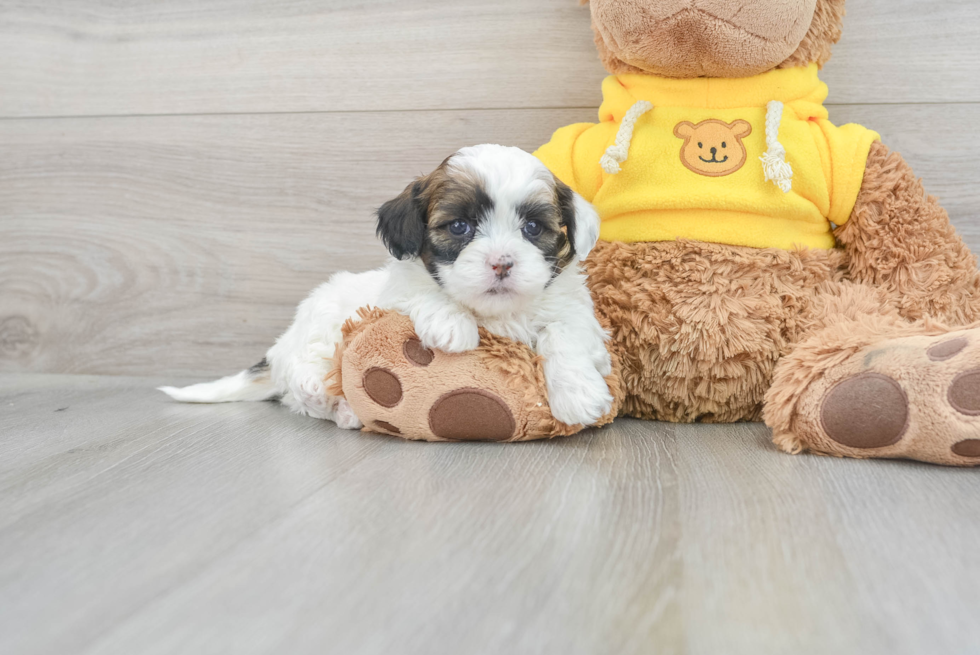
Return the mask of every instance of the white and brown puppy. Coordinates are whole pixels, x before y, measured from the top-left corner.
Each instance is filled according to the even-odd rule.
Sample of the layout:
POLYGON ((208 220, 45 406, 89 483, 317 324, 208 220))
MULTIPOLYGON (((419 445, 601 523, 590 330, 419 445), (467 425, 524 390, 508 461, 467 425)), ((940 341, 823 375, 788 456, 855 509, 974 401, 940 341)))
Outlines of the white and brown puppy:
POLYGON ((161 388, 175 399, 194 403, 277 398, 297 412, 335 421, 340 427, 355 428, 361 425, 345 400, 325 394, 324 383, 343 323, 365 305, 396 310, 410 317, 424 347, 462 353, 479 345, 478 326, 528 345, 543 357, 550 405, 555 418, 569 424, 592 424, 611 409, 612 399, 604 379, 611 369, 605 334, 595 317, 593 305, 579 261, 596 245, 600 220, 591 205, 555 178, 537 158, 517 148, 482 145, 460 149, 429 175, 415 180, 403 193, 379 208, 377 232, 395 259, 380 269, 364 273, 337 273, 300 304, 293 324, 277 341, 261 363, 232 377, 182 388, 161 388))

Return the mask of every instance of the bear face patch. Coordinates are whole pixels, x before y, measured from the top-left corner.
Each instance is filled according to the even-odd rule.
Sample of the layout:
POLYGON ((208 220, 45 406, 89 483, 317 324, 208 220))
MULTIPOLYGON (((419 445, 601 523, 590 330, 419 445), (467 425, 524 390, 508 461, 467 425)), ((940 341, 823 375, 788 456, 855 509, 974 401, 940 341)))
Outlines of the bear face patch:
POLYGON ((709 119, 695 125, 687 121, 679 123, 674 130, 674 136, 685 140, 680 155, 682 163, 690 170, 698 174, 711 177, 717 177, 729 175, 737 171, 744 165, 747 158, 747 151, 741 140, 752 133, 752 125, 744 120, 737 120, 729 124, 717 119, 709 119))

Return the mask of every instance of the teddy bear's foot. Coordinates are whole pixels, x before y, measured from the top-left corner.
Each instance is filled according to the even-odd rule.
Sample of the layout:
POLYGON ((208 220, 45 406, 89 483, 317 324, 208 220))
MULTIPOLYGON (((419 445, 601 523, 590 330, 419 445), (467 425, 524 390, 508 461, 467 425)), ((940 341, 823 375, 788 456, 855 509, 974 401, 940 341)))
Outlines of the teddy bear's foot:
POLYGON ((955 466, 980 466, 980 329, 970 329, 934 336, 911 336, 875 342, 859 350, 828 370, 824 376, 810 384, 799 400, 791 430, 774 429, 774 442, 789 452, 808 451, 828 455, 863 458, 902 458, 955 466))
MULTIPOLYGON (((581 430, 582 425, 567 425, 554 419, 549 408, 541 360, 526 346, 482 332, 478 349, 460 353, 448 353, 425 349, 415 333, 410 319, 393 312, 361 310, 361 321, 347 323, 344 328, 345 341, 335 354, 334 373, 340 379, 334 379, 329 391, 342 396, 367 430, 415 440, 442 441, 524 441, 572 434, 581 430)), ((615 406, 602 422, 613 420, 615 406)))

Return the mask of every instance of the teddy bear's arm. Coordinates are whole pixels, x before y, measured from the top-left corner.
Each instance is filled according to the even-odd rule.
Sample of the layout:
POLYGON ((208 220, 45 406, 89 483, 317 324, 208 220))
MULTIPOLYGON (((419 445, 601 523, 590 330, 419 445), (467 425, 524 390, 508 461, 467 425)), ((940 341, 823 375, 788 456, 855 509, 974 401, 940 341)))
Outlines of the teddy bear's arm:
POLYGON ((846 251, 849 277, 857 282, 894 290, 900 303, 900 311, 906 318, 917 319, 927 316, 956 324, 964 324, 980 319, 980 280, 973 255, 954 230, 946 212, 935 197, 927 195, 922 184, 905 160, 880 142, 874 142, 871 147, 861 188, 849 220, 835 230, 835 236, 846 251))

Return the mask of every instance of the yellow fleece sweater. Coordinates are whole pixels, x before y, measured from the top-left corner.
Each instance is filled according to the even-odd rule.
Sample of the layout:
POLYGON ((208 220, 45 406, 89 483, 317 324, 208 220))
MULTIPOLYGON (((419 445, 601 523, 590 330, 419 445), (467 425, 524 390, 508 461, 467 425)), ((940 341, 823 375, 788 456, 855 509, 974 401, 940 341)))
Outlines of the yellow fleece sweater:
POLYGON ((604 100, 599 111, 599 124, 577 123, 557 130, 551 141, 535 153, 558 177, 594 204, 602 219, 601 239, 612 241, 663 241, 681 238, 736 245, 790 249, 798 247, 831 248, 836 244, 830 226, 847 222, 859 193, 871 144, 879 138, 877 133, 855 124, 838 127, 829 122, 826 108, 827 86, 819 80, 816 64, 806 68, 777 70, 746 79, 703 78, 683 80, 638 74, 610 76, 603 83, 604 100), (619 136, 625 158, 618 173, 608 173, 599 162, 619 136), (775 181, 767 181, 763 156, 790 164, 775 181), (639 105, 629 114, 638 116, 631 136, 623 127, 623 118, 641 100, 653 105, 639 105))

